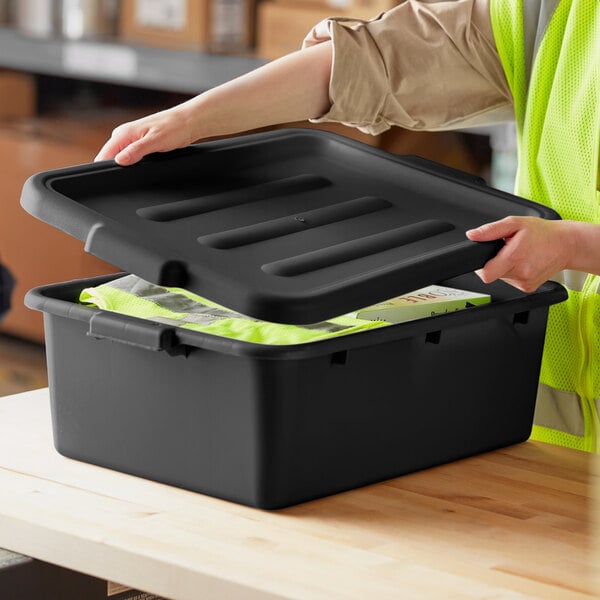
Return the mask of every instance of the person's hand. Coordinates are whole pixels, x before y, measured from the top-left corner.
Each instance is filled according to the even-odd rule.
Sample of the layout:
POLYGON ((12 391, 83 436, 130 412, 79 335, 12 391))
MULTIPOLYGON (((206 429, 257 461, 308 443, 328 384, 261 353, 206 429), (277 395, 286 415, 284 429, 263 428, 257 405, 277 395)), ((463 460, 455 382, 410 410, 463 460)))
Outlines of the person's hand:
POLYGON ((181 105, 142 118, 128 123, 123 123, 114 129, 110 138, 104 145, 96 157, 95 161, 106 160, 114 158, 117 164, 124 166, 134 164, 146 155, 155 152, 163 152, 187 146, 193 142, 191 131, 185 111, 181 105))
POLYGON ((535 291, 539 286, 560 271, 568 267, 574 252, 575 237, 569 234, 570 222, 549 220, 533 217, 521 217, 511 216, 501 220, 486 224, 466 232, 468 238, 473 241, 481 242, 502 239, 506 242, 496 256, 487 262, 482 269, 475 272, 486 283, 501 279, 521 290, 528 293, 535 291))

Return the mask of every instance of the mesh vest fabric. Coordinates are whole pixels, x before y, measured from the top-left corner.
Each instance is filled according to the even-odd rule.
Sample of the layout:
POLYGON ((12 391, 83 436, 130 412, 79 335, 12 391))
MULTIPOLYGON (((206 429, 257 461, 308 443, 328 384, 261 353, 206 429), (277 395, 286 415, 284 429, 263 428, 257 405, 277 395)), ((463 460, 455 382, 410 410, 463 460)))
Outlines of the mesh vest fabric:
POLYGON ((313 342, 385 326, 390 324, 382 321, 369 321, 345 316, 337 317, 327 321, 310 325, 288 325, 257 320, 241 315, 181 288, 163 287, 148 283, 132 274, 95 287, 83 289, 80 294, 80 302, 100 309, 152 320, 197 331, 252 343, 275 345, 289 345, 313 342))
MULTIPOLYGON (((527 2, 537 5, 540 13, 551 3, 538 0, 491 0, 491 17, 495 40, 514 99, 518 135, 519 163, 515 193, 553 208, 564 218, 600 224, 598 181, 600 122, 600 3, 596 0, 559 0, 544 26, 526 20, 536 18, 527 2), (531 64, 527 62, 526 41, 527 31, 536 31, 539 38, 531 64)), ((598 450, 599 423, 594 399, 600 398, 600 277, 589 274, 580 289, 570 289, 568 301, 551 307, 540 378, 542 383, 560 390, 574 392, 579 396, 585 421, 585 433, 581 437, 535 425, 532 437, 548 442, 590 451, 598 450)))

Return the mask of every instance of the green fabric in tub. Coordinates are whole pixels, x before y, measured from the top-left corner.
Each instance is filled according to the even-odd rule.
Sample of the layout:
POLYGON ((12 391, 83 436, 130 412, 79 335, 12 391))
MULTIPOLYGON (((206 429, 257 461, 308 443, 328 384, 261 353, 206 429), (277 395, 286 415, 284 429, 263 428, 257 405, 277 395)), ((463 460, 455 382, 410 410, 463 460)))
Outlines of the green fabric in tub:
POLYGON ((312 342, 389 325, 385 322, 360 319, 349 316, 342 316, 311 325, 291 325, 275 323, 253 319, 232 311, 184 289, 158 286, 143 280, 134 275, 127 275, 95 287, 85 288, 80 294, 80 302, 104 310, 111 311, 229 338, 255 343, 273 345, 289 345, 312 342))

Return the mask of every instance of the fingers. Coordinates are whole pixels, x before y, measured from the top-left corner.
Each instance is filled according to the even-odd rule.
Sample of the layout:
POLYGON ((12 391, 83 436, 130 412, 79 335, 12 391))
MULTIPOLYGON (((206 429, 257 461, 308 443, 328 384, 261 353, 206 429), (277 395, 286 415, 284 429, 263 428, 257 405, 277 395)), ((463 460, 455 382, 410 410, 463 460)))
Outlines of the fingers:
POLYGON ((500 279, 527 293, 535 291, 541 284, 554 274, 564 268, 568 260, 568 244, 563 243, 564 238, 560 221, 548 221, 533 217, 520 217, 512 216, 501 220, 483 225, 467 232, 467 237, 473 241, 482 242, 498 239, 503 239, 505 243, 498 253, 476 272, 485 284, 500 279))
POLYGON ((502 255, 504 248, 502 248, 498 254, 487 262, 482 268, 476 271, 476 273, 484 283, 490 283, 501 278, 507 278, 512 270, 514 265, 502 255))
POLYGON ((136 146, 146 133, 142 130, 138 130, 134 121, 133 123, 126 123, 114 129, 109 139, 104 145, 96 156, 95 161, 108 160, 114 158, 118 164, 126 165, 135 163, 143 157, 143 147, 136 146))
POLYGON ((132 165, 139 161, 146 155, 154 151, 144 138, 143 138, 130 144, 118 152, 114 158, 118 165, 125 166, 132 165))
POLYGON ((517 235, 524 225, 523 220, 518 217, 507 217, 501 220, 485 224, 479 227, 466 232, 467 237, 472 241, 481 242, 504 239, 506 243, 499 251, 494 258, 490 259, 482 268, 475 272, 484 283, 490 283, 500 279, 523 291, 532 291, 537 288, 537 282, 533 281, 527 273, 528 265, 520 256, 523 250, 516 241, 517 235))
POLYGON ((110 138, 104 145, 98 154, 95 160, 106 160, 114 158, 117 164, 124 166, 136 163, 148 154, 156 152, 164 152, 188 145, 191 141, 187 120, 184 111, 175 108, 153 114, 138 120, 123 124, 114 129, 110 138))
POLYGON ((114 158, 115 162, 122 166, 127 166, 138 162, 146 155, 163 149, 160 144, 156 136, 150 132, 138 133, 136 130, 121 126, 113 132, 111 137, 102 148, 94 160, 99 161, 114 158))
POLYGON ((507 217, 501 220, 484 224, 477 228, 469 230, 465 233, 470 240, 480 242, 489 241, 508 238, 515 234, 519 228, 519 224, 517 219, 513 217, 507 217))
POLYGON ((525 264, 514 263, 513 257, 502 255, 502 249, 496 257, 487 262, 483 267, 475 272, 484 283, 491 283, 497 280, 501 280, 526 293, 530 293, 536 290, 547 278, 540 273, 544 272, 525 264))
POLYGON ((103 146, 93 161, 97 161, 108 160, 114 158, 122 149, 122 147, 118 140, 113 137, 111 137, 103 146))
MULTIPOLYGON (((466 236, 472 241, 481 242, 491 241, 501 239, 505 239, 514 235, 517 229, 516 225, 510 217, 498 221, 487 223, 466 232, 466 236)), ((502 277, 506 277, 511 270, 513 266, 508 259, 510 252, 508 246, 503 246, 495 257, 489 260, 483 267, 475 272, 484 283, 490 283, 502 277)))

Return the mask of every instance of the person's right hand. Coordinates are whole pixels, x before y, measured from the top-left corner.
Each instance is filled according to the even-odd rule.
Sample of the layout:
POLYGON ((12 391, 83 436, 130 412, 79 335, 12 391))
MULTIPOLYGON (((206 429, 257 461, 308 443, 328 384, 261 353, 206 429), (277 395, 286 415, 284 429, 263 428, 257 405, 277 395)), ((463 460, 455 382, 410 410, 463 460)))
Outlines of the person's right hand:
POLYGON ((164 152, 189 145, 194 141, 185 111, 181 105, 159 112, 155 113, 134 121, 121 124, 113 130, 111 137, 104 145, 96 157, 95 161, 106 160, 114 158, 117 164, 124 166, 134 164, 146 155, 155 152, 164 152))

